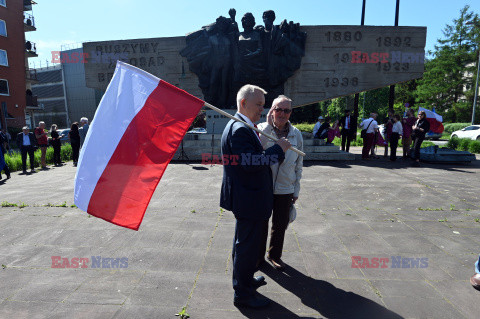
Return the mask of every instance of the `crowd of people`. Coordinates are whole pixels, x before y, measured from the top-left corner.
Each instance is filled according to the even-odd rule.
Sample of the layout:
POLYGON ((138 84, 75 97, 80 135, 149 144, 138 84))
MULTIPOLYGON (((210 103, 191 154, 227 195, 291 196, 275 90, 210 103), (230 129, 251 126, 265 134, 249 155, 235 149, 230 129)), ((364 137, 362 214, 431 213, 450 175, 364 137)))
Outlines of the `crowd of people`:
MULTIPOLYGON (((29 158, 30 164, 30 173, 35 172, 35 165, 34 156, 35 150, 39 148, 41 152, 40 159, 40 165, 42 170, 49 169, 46 162, 47 147, 52 146, 53 150, 53 158, 54 166, 61 166, 64 164, 61 159, 61 140, 64 136, 59 134, 57 124, 52 124, 49 134, 45 130, 46 125, 44 121, 40 121, 34 132, 30 132, 30 128, 27 126, 22 127, 22 132, 18 133, 16 137, 16 144, 21 154, 22 166, 22 170, 23 174, 27 174, 27 157, 29 158)), ((80 123, 74 122, 71 126, 68 134, 68 138, 72 148, 72 154, 73 166, 77 165, 80 149, 88 132, 89 124, 88 118, 82 116, 80 123)), ((11 176, 9 168, 4 159, 5 154, 10 150, 11 135, 4 129, 0 132, 0 148, 2 163, 3 168, 8 180, 11 176)), ((0 168, 0 181, 2 178, 0 168)))
MULTIPOLYGON (((400 138, 402 140, 403 152, 403 160, 409 159, 413 152, 414 165, 418 167, 420 156, 420 148, 426 134, 430 129, 430 125, 426 117, 425 112, 420 111, 416 119, 412 109, 408 109, 404 118, 390 110, 388 113, 384 126, 383 137, 377 121, 378 113, 371 113, 369 118, 365 119, 359 124, 363 132, 360 136, 363 138, 362 159, 367 160, 380 158, 375 153, 375 148, 378 144, 385 147, 384 157, 388 157, 388 149, 390 146, 390 161, 396 161, 397 157, 397 150, 400 138)), ((313 137, 316 139, 326 140, 326 145, 332 145, 333 139, 337 137, 341 138, 341 150, 349 152, 351 141, 356 139, 357 134, 355 122, 356 118, 350 115, 350 110, 346 110, 344 116, 332 125, 330 116, 319 116, 318 120, 313 129, 313 137)))

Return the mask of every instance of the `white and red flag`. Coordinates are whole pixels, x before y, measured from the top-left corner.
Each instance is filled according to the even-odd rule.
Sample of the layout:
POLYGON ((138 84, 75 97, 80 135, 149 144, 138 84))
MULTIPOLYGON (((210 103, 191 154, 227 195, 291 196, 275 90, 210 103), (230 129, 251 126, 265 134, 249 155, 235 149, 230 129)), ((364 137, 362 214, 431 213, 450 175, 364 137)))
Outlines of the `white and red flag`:
POLYGON ((166 82, 142 70, 122 62, 118 61, 114 75, 98 107, 93 121, 88 131, 79 159, 75 180, 74 198, 76 206, 94 216, 123 227, 138 230, 150 200, 167 166, 174 155, 186 132, 205 102, 166 82))
POLYGON ((419 112, 424 110, 426 117, 426 118, 430 124, 430 131, 434 132, 435 133, 442 133, 444 130, 443 121, 443 117, 433 111, 426 109, 422 107, 419 107, 419 112))

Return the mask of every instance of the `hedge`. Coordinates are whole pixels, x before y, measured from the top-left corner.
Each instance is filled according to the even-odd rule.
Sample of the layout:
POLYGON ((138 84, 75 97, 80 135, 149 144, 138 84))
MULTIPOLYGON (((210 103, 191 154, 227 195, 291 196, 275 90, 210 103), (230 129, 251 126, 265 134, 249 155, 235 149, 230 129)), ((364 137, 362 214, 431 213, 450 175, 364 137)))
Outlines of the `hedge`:
POLYGON ((480 141, 468 139, 466 138, 462 138, 452 137, 454 138, 450 138, 446 145, 446 147, 457 150, 462 151, 470 151, 468 152, 479 154, 480 152, 480 141))
POLYGON ((454 132, 462 129, 466 127, 472 125, 469 123, 447 123, 449 124, 444 124, 444 132, 450 134, 454 132))
MULTIPOLYGON (((21 154, 19 151, 15 151, 9 154, 5 154, 5 161, 11 171, 18 171, 22 170, 22 165, 21 154)), ((71 144, 67 143, 61 146, 61 160, 66 162, 71 160, 72 151, 71 144)), ((47 164, 53 164, 53 147, 47 147, 46 160, 47 164)), ((39 168, 40 164, 41 150, 37 149, 34 154, 34 166, 39 168)), ((27 155, 27 168, 31 167, 30 166, 30 161, 27 155)))

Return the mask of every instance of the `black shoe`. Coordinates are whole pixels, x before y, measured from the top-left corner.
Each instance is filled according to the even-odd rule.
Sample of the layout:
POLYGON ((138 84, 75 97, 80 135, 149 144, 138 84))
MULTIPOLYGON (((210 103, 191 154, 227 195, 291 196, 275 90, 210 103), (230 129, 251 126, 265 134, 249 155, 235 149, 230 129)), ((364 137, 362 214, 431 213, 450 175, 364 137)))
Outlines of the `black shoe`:
POLYGON ((22 174, 27 174, 27 171, 25 170, 23 170, 22 174))
POLYGON ((254 289, 258 289, 258 288, 267 284, 264 276, 258 276, 253 278, 252 287, 253 285, 254 289))
POLYGON ((8 175, 7 178, 7 180, 11 178, 11 175, 8 175))
POLYGON ((258 308, 262 308, 267 306, 270 304, 270 300, 268 299, 253 297, 252 297, 248 299, 234 299, 234 306, 239 307, 258 308))

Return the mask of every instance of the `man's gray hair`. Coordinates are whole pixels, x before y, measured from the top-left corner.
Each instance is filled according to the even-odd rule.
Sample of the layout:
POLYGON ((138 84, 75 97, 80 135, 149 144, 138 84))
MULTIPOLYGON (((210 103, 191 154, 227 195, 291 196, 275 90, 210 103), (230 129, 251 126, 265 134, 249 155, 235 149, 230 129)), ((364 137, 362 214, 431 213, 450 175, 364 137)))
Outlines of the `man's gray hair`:
POLYGON ((45 122, 44 121, 40 121, 39 123, 39 127, 41 124, 45 124, 45 122))
POLYGON ((240 88, 240 90, 238 91, 236 100, 237 104, 237 109, 239 109, 241 104, 241 102, 244 98, 246 100, 252 96, 256 90, 257 90, 263 93, 263 94, 267 94, 267 92, 263 89, 261 87, 249 84, 247 84, 240 88))
POLYGON ((25 126, 21 129, 24 130, 29 130, 29 127, 27 126, 25 126))
POLYGON ((80 122, 84 122, 88 124, 89 121, 88 118, 84 117, 83 116, 80 120, 80 122))
POLYGON ((272 105, 273 107, 273 105, 277 105, 279 103, 283 101, 287 101, 291 103, 292 101, 291 99, 284 95, 279 95, 278 97, 273 100, 272 105))

